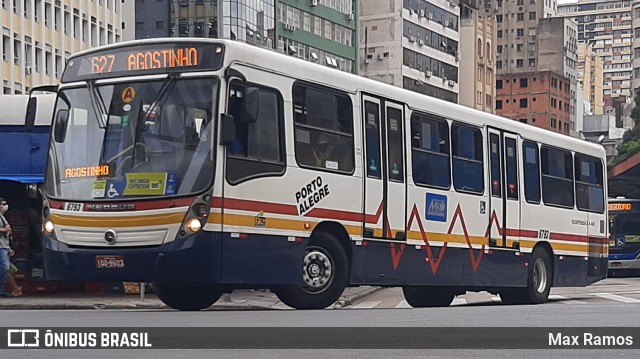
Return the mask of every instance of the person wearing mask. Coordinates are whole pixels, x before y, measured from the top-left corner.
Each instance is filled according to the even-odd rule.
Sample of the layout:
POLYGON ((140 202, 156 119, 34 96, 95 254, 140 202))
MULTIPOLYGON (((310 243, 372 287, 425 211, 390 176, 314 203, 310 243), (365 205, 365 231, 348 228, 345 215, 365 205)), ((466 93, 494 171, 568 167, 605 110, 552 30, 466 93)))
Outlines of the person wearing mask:
POLYGON ((10 225, 4 215, 8 209, 8 204, 5 199, 0 197, 0 297, 11 297, 12 295, 5 291, 6 284, 9 272, 10 266, 9 258, 11 253, 10 242, 9 242, 12 234, 12 230, 10 225))

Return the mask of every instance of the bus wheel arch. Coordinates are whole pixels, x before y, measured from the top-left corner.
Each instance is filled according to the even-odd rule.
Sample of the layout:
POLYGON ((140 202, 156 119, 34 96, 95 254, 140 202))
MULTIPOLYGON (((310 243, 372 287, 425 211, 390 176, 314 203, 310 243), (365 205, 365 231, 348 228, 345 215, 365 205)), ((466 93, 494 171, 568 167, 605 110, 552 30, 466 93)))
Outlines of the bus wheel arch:
POLYGON ((350 274, 350 262, 342 240, 338 239, 331 231, 320 230, 316 227, 307 243, 301 270, 301 284, 281 285, 273 288, 277 296, 284 304, 297 309, 323 309, 334 303, 339 299, 349 282, 350 274))
POLYGON ((500 292, 500 296, 504 304, 539 304, 547 302, 551 287, 553 286, 553 275, 554 271, 553 264, 553 252, 550 246, 547 242, 541 242, 535 245, 527 263, 527 282, 525 287, 509 288, 505 288, 500 292))

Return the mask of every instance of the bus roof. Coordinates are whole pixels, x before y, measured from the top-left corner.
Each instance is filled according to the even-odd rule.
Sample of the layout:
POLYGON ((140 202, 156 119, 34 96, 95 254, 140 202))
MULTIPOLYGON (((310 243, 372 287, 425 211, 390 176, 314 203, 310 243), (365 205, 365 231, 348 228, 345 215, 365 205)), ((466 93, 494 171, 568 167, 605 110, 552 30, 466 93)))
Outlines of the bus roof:
POLYGON ((423 112, 434 113, 447 118, 482 126, 493 126, 519 134, 524 138, 560 148, 568 148, 579 151, 585 154, 605 159, 605 149, 600 145, 502 117, 457 104, 435 98, 381 82, 282 54, 282 53, 232 40, 195 38, 156 38, 123 42, 104 46, 76 53, 73 57, 82 56, 89 53, 127 46, 157 43, 216 43, 225 45, 225 66, 240 64, 260 68, 294 78, 327 85, 352 93, 358 91, 377 95, 406 104, 411 108, 423 112))

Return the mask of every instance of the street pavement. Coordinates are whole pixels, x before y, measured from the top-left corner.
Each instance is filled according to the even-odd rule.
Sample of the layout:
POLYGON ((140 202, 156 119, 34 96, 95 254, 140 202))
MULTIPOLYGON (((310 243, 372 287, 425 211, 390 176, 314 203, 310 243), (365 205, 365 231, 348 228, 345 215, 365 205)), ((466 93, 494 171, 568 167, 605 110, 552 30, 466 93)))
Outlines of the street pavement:
MULTIPOLYGON (((107 294, 83 293, 61 293, 59 294, 41 294, 27 295, 20 297, 0 298, 0 310, 37 309, 169 309, 154 293, 136 294, 113 293, 107 294)), ((278 300, 276 295, 267 290, 236 290, 232 293, 223 295, 210 309, 215 310, 239 310, 262 309, 286 309, 290 308, 278 300)), ((334 308, 341 308, 349 305, 381 289, 380 287, 363 286, 346 288, 340 299, 334 304, 334 308)))

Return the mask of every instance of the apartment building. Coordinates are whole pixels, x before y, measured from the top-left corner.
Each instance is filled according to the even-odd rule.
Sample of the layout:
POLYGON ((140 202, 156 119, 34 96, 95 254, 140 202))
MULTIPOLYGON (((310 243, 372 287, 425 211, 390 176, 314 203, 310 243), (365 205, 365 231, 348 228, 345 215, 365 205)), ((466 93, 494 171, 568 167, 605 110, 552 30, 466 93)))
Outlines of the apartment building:
POLYGON ((601 116, 604 112, 603 86, 603 72, 602 61, 600 57, 596 56, 591 45, 584 43, 578 43, 578 61, 577 70, 578 74, 577 79, 581 87, 584 99, 589 102, 592 114, 601 116))
POLYGON ((349 72, 356 73, 357 43, 357 0, 183 0, 135 0, 135 38, 174 37, 202 37, 232 39, 258 46, 276 49, 289 55, 349 72))
POLYGON ((2 31, 2 42, 0 68, 3 84, 3 94, 20 94, 28 92, 34 86, 57 83, 62 73, 66 61, 73 53, 92 47, 121 41, 121 0, 2 0, 0 11, 0 27, 2 31))
POLYGON ((601 58, 604 70, 603 95, 605 107, 614 108, 619 108, 626 103, 630 102, 633 96, 632 85, 633 70, 632 49, 633 45, 632 0, 620 0, 616 1, 604 0, 580 0, 576 3, 561 4, 558 8, 558 16, 574 19, 578 24, 578 41, 592 45, 594 53, 601 58))
POLYGON ((496 25, 495 18, 491 17, 479 16, 484 9, 478 9, 478 0, 465 0, 460 2, 460 61, 459 66, 460 78, 465 80, 465 86, 461 86, 459 90, 459 103, 466 106, 490 113, 495 113, 495 83, 496 75, 495 70, 496 54, 495 50, 496 34, 496 25))
POLYGON ((459 90, 459 66, 460 58, 459 49, 460 39, 459 26, 460 8, 457 0, 369 0, 360 2, 359 30, 360 62, 360 75, 434 97, 457 103, 459 90))

